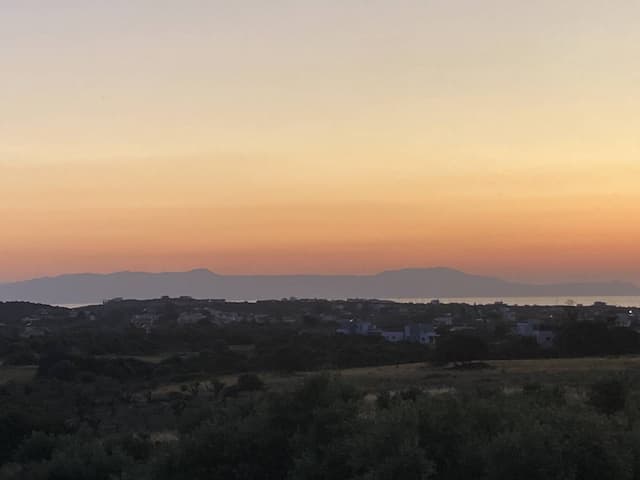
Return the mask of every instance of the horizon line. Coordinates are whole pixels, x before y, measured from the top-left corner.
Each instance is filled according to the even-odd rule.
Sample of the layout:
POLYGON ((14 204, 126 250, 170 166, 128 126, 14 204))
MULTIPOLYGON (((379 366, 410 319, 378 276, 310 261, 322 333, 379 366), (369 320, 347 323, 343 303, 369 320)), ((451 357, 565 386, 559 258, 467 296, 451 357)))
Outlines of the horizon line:
POLYGON ((439 270, 460 273, 465 275, 500 280, 515 283, 534 285, 589 284, 605 283, 610 284, 631 285, 640 289, 640 285, 633 281, 625 281, 617 279, 599 280, 585 280, 547 281, 543 282, 524 280, 513 280, 505 279, 500 275, 472 273, 455 267, 437 266, 431 266, 413 267, 409 266, 384 269, 368 273, 234 273, 230 274, 218 272, 205 267, 192 268, 181 270, 120 270, 105 272, 70 272, 57 274, 37 276, 15 280, 0 280, 0 285, 6 285, 22 283, 39 280, 53 280, 67 277, 80 276, 90 276, 103 277, 121 274, 144 274, 148 275, 183 274, 203 272, 222 277, 372 277, 386 273, 409 271, 432 271, 439 270))

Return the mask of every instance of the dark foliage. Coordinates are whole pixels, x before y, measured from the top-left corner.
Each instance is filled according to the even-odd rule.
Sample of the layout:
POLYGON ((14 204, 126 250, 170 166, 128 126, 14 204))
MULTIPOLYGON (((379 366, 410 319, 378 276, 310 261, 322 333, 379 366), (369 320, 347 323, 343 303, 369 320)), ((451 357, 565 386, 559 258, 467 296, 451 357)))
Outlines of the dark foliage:
MULTIPOLYGON (((265 391, 259 378, 249 375, 239 377, 237 395, 200 398, 197 388, 174 397, 183 404, 181 414, 186 422, 173 439, 154 442, 149 434, 137 431, 131 421, 120 424, 127 430, 117 434, 82 422, 78 428, 39 420, 38 410, 26 410, 20 414, 3 410, 1 435, 3 451, 0 479, 129 479, 148 480, 251 479, 344 479, 363 480, 430 479, 447 480, 473 478, 485 480, 504 479, 636 479, 640 474, 640 425, 632 414, 625 418, 628 384, 620 378, 593 384, 586 404, 569 403, 562 388, 529 383, 521 393, 452 394, 431 396, 416 389, 380 395, 374 404, 343 380, 326 375, 309 377, 299 388, 285 394, 265 391)), ((59 381, 35 385, 30 395, 35 403, 54 401, 59 381)), ((4 393, 14 402, 25 392, 11 388, 4 393)), ((172 428, 166 409, 159 429, 172 428)), ((109 415, 96 403, 89 415, 109 415)), ((97 393, 97 399, 105 398, 107 388, 97 393)), ((72 415, 77 406, 70 406, 64 415, 72 415)), ((66 381, 67 389, 80 388, 66 381)), ((145 416, 155 407, 148 403, 145 416)))
POLYGON ((585 356, 634 353, 640 352, 640 335, 633 329, 623 327, 609 328, 604 322, 576 322, 568 325, 561 330, 555 342, 559 354, 567 356, 585 356))
POLYGON ((480 337, 466 334, 453 334, 442 339, 438 344, 436 350, 436 359, 441 362, 468 362, 487 358, 488 352, 488 345, 486 341, 480 337))
POLYGON ((608 378, 597 382, 591 386, 589 393, 589 401, 595 409, 602 413, 610 415, 622 410, 625 406, 628 394, 628 386, 624 380, 616 378, 608 378))

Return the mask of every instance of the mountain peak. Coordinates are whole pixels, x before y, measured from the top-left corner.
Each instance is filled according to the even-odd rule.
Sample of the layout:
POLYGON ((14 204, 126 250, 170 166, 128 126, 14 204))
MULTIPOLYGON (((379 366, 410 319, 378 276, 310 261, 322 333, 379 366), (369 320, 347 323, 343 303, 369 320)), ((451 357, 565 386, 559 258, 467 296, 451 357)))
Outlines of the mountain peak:
POLYGON ((453 274, 458 275, 470 275, 462 271, 447 267, 435 266, 437 267, 411 267, 398 269, 386 270, 379 273, 376 275, 400 275, 407 274, 411 275, 422 274, 444 274, 449 275, 453 274))
POLYGON ((226 298, 232 300, 276 299, 289 297, 338 299, 343 298, 426 298, 481 297, 501 298, 535 296, 574 297, 585 296, 640 295, 640 289, 634 285, 620 282, 578 283, 548 285, 517 283, 491 277, 470 274, 447 267, 391 269, 374 275, 220 275, 203 268, 182 272, 147 273, 141 272, 121 272, 103 275, 99 274, 86 274, 44 278, 0 285, 0 300, 25 300, 42 303, 57 304, 78 304, 99 302, 106 298, 120 297, 142 299, 187 295, 196 298, 226 298))
POLYGON ((196 268, 184 273, 197 274, 202 274, 209 275, 218 276, 220 275, 206 268, 196 268))

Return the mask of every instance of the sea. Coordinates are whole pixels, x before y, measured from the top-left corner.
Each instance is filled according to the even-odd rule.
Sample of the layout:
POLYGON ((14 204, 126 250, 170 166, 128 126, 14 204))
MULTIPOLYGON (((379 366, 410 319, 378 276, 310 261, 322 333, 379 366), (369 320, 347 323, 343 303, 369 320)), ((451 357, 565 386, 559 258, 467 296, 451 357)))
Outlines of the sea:
POLYGON ((53 304, 52 306, 56 307, 60 307, 70 309, 82 308, 91 306, 100 305, 98 304, 53 304))
MULTIPOLYGON (((530 297, 522 297, 496 296, 494 297, 478 297, 414 298, 388 298, 382 299, 402 303, 429 303, 437 299, 440 303, 465 303, 471 305, 486 305, 498 302, 502 302, 509 305, 520 306, 572 306, 579 305, 590 306, 597 302, 603 302, 611 306, 640 308, 640 296, 576 296, 572 297, 556 296, 530 297)), ((89 306, 86 304, 60 304, 56 306, 68 308, 79 308, 89 306)), ((228 300, 231 301, 244 301, 242 300, 228 300)))
POLYGON ((597 302, 603 302, 611 306, 626 307, 640 307, 640 296, 583 296, 565 297, 561 296, 543 297, 512 297, 505 296, 501 297, 469 297, 431 298, 392 298, 386 299, 400 303, 429 303, 436 299, 441 303, 464 303, 472 305, 484 305, 502 302, 509 305, 520 306, 566 306, 579 305, 590 306, 597 302))

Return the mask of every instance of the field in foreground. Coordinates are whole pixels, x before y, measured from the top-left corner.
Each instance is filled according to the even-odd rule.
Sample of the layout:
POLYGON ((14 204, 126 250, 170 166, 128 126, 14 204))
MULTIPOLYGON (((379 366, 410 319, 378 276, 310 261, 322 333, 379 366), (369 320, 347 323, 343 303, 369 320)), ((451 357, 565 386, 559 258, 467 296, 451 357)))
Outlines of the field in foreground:
POLYGON ((37 370, 37 366, 6 366, 2 365, 4 366, 0 366, 0 384, 4 384, 12 381, 16 382, 23 383, 27 382, 33 379, 35 375, 37 370))
MULTIPOLYGON (((348 382, 371 393, 389 390, 401 390, 411 388, 417 388, 434 393, 478 387, 497 388, 507 391, 521 388, 525 385, 534 383, 560 385, 570 388, 580 388, 584 385, 613 374, 624 375, 631 380, 640 379, 640 356, 621 356, 619 357, 603 357, 515 360, 495 360, 476 364, 476 368, 459 368, 436 366, 421 362, 406 364, 330 370, 326 373, 337 374, 348 382)), ((293 373, 264 373, 259 376, 271 390, 288 390, 297 386, 307 377, 318 372, 295 372, 293 373)), ((38 368, 34 366, 0 366, 0 385, 11 381, 24 383, 33 379, 38 368)), ((180 391, 182 384, 172 383, 158 387, 158 392, 180 391)), ((235 383, 237 374, 223 376, 217 379, 228 385, 235 383)), ((141 360, 150 360, 142 356, 141 360)))
MULTIPOLYGON (((211 377, 203 374, 189 375, 180 383, 172 376, 121 381, 113 377, 82 374, 72 380, 49 376, 25 386, 36 373, 36 367, 1 367, 0 426, 4 427, 0 451, 0 478, 11 480, 61 478, 184 480, 268 478, 382 480, 450 480, 458 478, 556 480, 581 479, 640 480, 640 356, 619 357, 493 361, 453 366, 438 366, 422 363, 330 370, 328 376, 309 372, 260 374, 263 383, 254 375, 211 377)), ((110 365, 141 366, 117 356, 110 365)))
MULTIPOLYGON (((389 390, 399 390, 415 388, 435 393, 458 389, 462 390, 477 387, 498 388, 507 391, 513 389, 520 390, 524 385, 537 383, 551 385, 560 385, 570 388, 582 389, 584 385, 612 375, 624 375, 631 380, 640 379, 640 356, 621 356, 619 357, 598 357, 551 359, 509 360, 496 360, 476 364, 478 368, 459 368, 436 366, 421 362, 407 364, 354 368, 326 371, 340 376, 349 383, 371 393, 389 390)), ((318 372, 297 372, 288 374, 270 373, 260 374, 261 378, 269 388, 277 390, 288 390, 301 384, 305 378, 318 372)), ((234 384, 239 375, 228 375, 218 378, 225 384, 234 384)), ((180 385, 174 384, 161 387, 163 391, 179 390, 180 385)))
MULTIPOLYGON (((640 373, 640 356, 634 356, 537 359, 521 360, 491 360, 478 364, 478 368, 458 368, 435 366, 423 362, 387 366, 351 368, 327 371, 343 377, 366 389, 379 390, 419 386, 435 388, 455 387, 470 381, 493 382, 502 382, 507 386, 517 386, 532 382, 573 384, 610 373, 625 373, 632 376, 640 373)), ((37 366, 0 366, 0 384, 10 381, 24 382, 32 379, 35 375, 37 366)), ((267 385, 274 387, 284 387, 297 382, 316 372, 297 372, 288 374, 268 373, 260 374, 267 385)), ((220 376, 221 381, 228 384, 234 383, 238 375, 220 376)), ((133 357, 145 361, 158 362, 157 358, 141 357, 133 357)))

